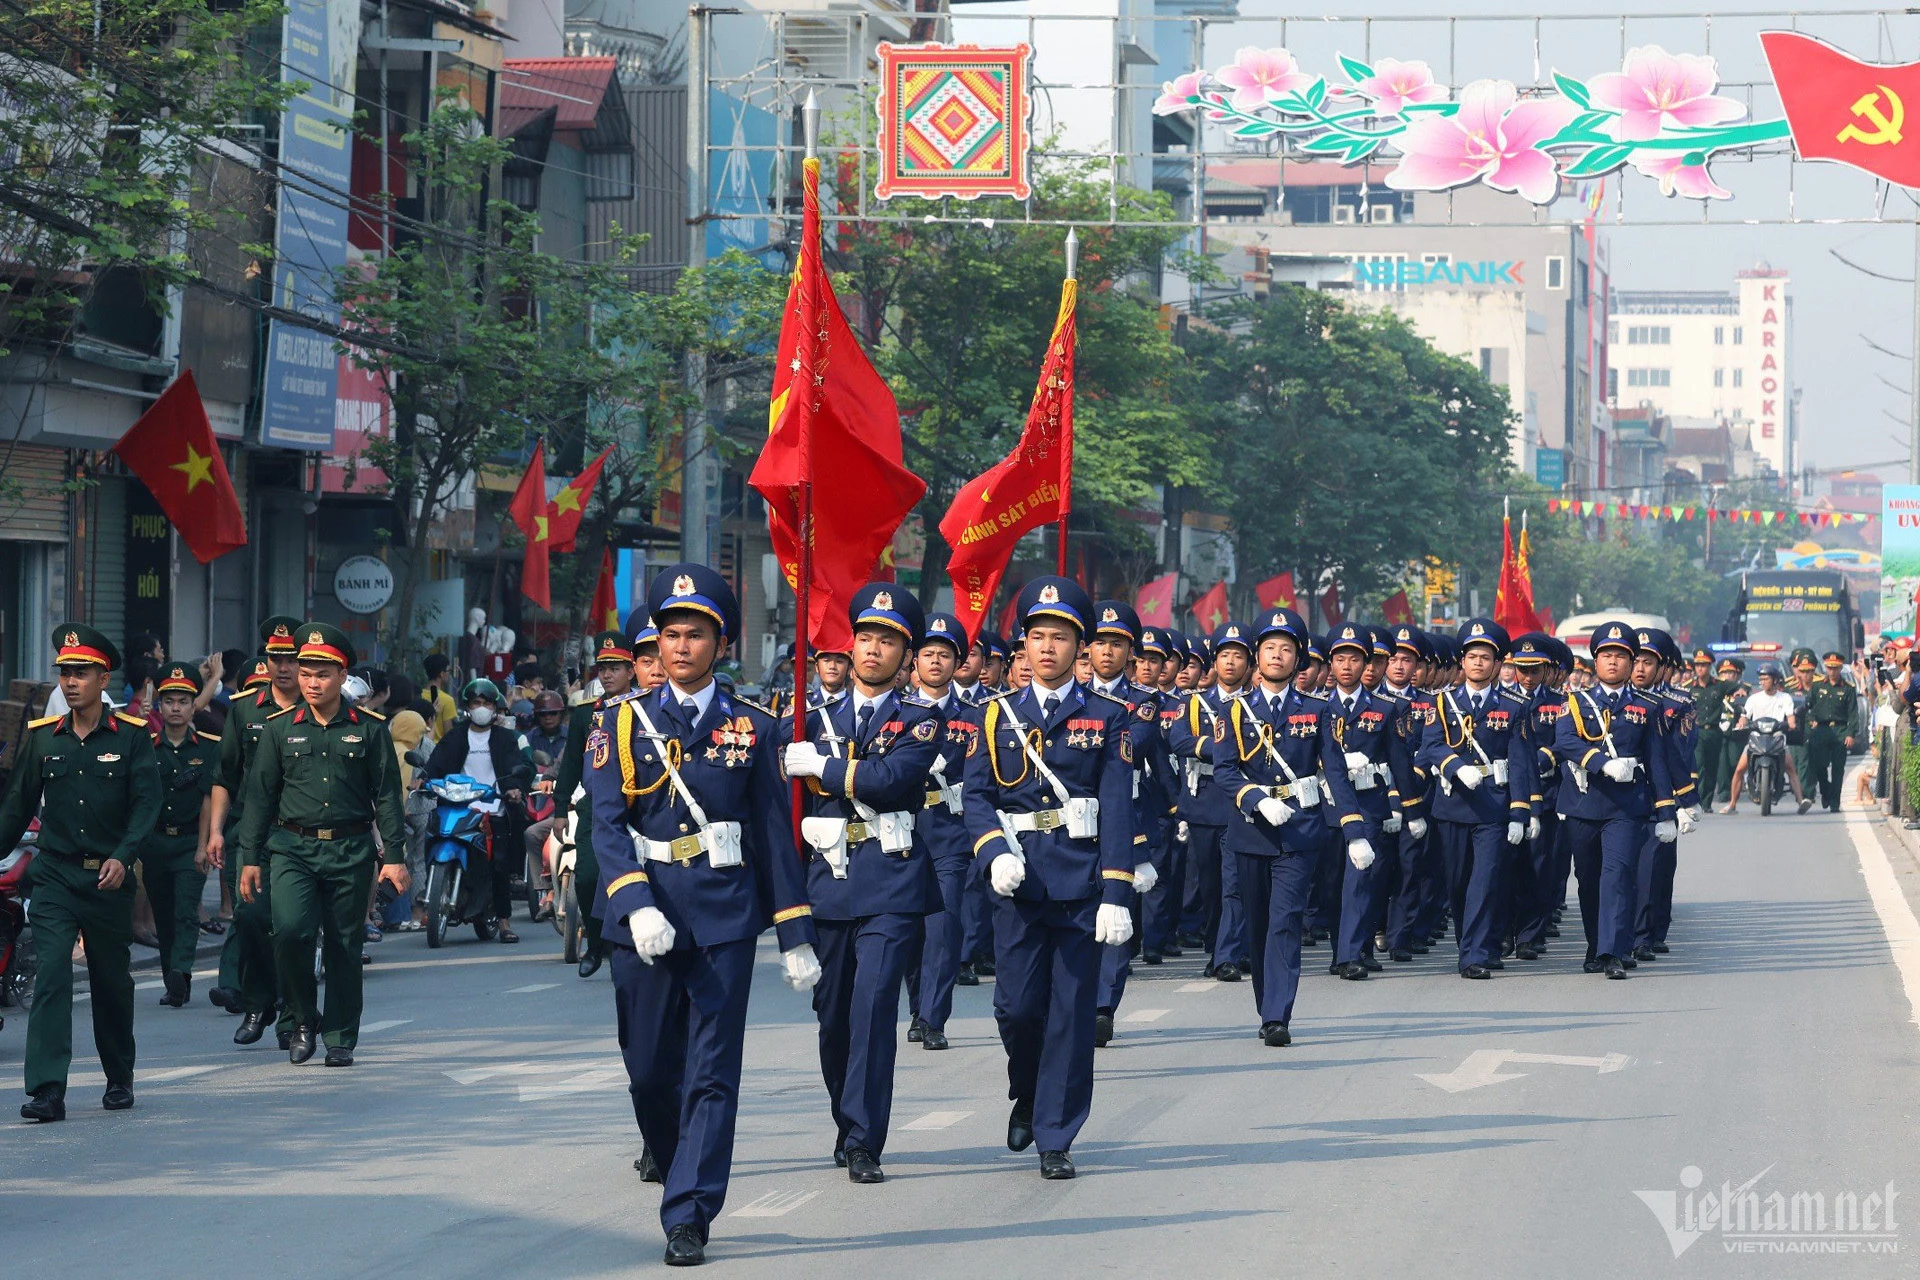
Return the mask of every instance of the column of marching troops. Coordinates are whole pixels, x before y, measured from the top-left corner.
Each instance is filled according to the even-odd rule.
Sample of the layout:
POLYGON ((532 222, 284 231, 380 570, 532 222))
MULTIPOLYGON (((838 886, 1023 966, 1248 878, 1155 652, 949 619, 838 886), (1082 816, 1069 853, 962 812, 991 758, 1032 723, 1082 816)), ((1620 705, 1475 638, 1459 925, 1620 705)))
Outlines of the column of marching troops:
MULTIPOLYGON (((1133 610, 1056 576, 1029 581, 1017 596, 1013 644, 923 607, 895 583, 870 583, 850 602, 851 649, 823 657, 798 740, 792 718, 717 683, 713 669, 740 635, 739 604, 724 578, 704 565, 675 565, 656 576, 631 630, 595 637, 597 663, 625 669, 577 720, 580 786, 567 798, 593 852, 579 867, 609 958, 646 1179, 661 1182, 667 1263, 698 1264, 728 1188, 755 945, 771 925, 789 984, 812 994, 837 1165, 857 1184, 882 1182, 904 990, 910 1043, 944 1051, 955 986, 990 971, 1009 1087, 1008 1147, 1037 1149, 1044 1179, 1073 1178, 1072 1142, 1090 1113, 1096 1050, 1110 1039, 1132 966, 1202 950, 1212 978, 1250 981, 1262 1045, 1289 1046, 1304 949, 1327 944, 1333 973, 1350 981, 1429 952, 1452 931, 1459 975, 1476 980, 1545 952, 1575 877, 1587 972, 1616 979, 1667 951, 1677 838, 1696 822, 1693 696, 1671 684, 1683 660, 1665 633, 1606 623, 1581 661, 1558 639, 1470 619, 1451 635, 1349 623, 1320 636, 1284 607, 1202 637, 1140 624, 1133 610)), ((198 811, 213 861, 239 869, 235 954, 216 991, 246 1014, 236 1041, 258 1040, 272 1020, 296 1064, 325 1042, 328 1065, 350 1065, 360 1012, 359 940, 374 869, 404 890, 397 768, 381 717, 340 703, 339 680, 354 658, 344 635, 324 625, 268 619, 262 686, 179 788, 213 795, 198 811), (325 941, 327 1004, 318 1008, 311 961, 316 935, 325 941)), ((154 758, 182 749, 173 725, 156 735, 100 714, 96 690, 118 659, 103 637, 76 625, 55 632, 68 715, 34 723, 0 814, 0 847, 9 847, 45 799, 33 909, 42 963, 27 1053, 28 1119, 61 1119, 71 1044, 70 949, 84 935, 109 1109, 132 1105, 129 858, 158 845, 163 792, 154 758)), ((165 1003, 184 1002, 188 958, 168 961, 165 1003)))

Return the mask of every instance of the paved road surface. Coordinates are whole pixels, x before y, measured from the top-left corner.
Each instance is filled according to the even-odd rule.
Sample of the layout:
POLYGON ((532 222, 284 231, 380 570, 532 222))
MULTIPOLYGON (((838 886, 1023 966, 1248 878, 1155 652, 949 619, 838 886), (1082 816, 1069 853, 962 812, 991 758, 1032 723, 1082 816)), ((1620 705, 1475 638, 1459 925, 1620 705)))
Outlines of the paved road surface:
MULTIPOLYGON (((1042 1183, 1033 1157, 1004 1150, 1004 1061, 992 1030, 989 987, 961 991, 948 1054, 903 1046, 888 1183, 855 1188, 826 1159, 831 1138, 808 1004, 781 984, 770 942, 756 981, 734 1181, 709 1264, 741 1276, 1402 1275, 1914 1275, 1920 1247, 1920 1144, 1914 1143, 1920 1038, 1895 954, 1920 971, 1920 941, 1900 891, 1913 861, 1885 828, 1852 815, 1714 818, 1683 844, 1673 954, 1621 984, 1578 973, 1577 915, 1546 960, 1467 984, 1439 953, 1357 984, 1325 977, 1326 948, 1311 950, 1291 1050, 1258 1044, 1249 985, 1197 982, 1193 960, 1138 971, 1114 1047, 1101 1051, 1093 1117, 1076 1148, 1079 1181, 1042 1183), (1826 1232, 1723 1231, 1707 1201, 1753 1180, 1753 1197, 1824 1196, 1826 1232), (1874 1212, 1873 1231, 1832 1229, 1842 1192, 1874 1212), (1861 1249, 1816 1260, 1735 1249, 1861 1249)), ((519 948, 462 940, 432 954, 417 933, 379 943, 356 1068, 291 1067, 269 1047, 232 1047, 233 1020, 200 1001, 184 1012, 156 1008, 157 988, 140 993, 138 1108, 115 1116, 97 1110, 98 1063, 78 1066, 66 1124, 36 1128, 0 1119, 6 1274, 17 1276, 611 1277, 659 1268, 657 1193, 630 1170, 638 1146, 614 1039, 609 980, 577 980, 548 932, 524 927, 519 948)), ((0 1075, 17 1081, 24 1019, 0 1030, 0 1075)))

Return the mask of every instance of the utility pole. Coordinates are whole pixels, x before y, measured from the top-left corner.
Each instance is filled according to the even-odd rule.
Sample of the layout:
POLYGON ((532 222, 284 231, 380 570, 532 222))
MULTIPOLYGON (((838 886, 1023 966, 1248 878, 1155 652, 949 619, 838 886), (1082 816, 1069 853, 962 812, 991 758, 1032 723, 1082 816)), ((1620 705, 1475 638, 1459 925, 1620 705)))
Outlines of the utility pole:
MULTIPOLYGON (((699 402, 686 414, 682 453, 681 558, 688 563, 713 564, 716 550, 711 532, 718 481, 713 451, 710 447, 706 353, 695 350, 685 357, 685 378, 689 393, 699 402)), ((687 270, 703 269, 706 262, 709 122, 707 92, 709 43, 708 8, 696 4, 688 10, 686 121, 686 178, 687 270)))
POLYGON ((1912 348, 1913 362, 1910 373, 1910 389, 1909 484, 1920 484, 1920 209, 1916 209, 1914 227, 1915 239, 1914 248, 1913 321, 1912 348))

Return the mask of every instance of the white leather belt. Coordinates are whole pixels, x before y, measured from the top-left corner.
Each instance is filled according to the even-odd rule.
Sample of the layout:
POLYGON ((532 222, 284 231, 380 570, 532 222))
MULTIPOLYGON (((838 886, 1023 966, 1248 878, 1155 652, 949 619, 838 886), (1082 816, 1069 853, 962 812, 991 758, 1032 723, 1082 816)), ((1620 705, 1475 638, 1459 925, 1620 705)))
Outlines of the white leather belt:
POLYGON ((1257 787, 1259 791, 1272 798, 1290 801, 1298 797, 1305 797, 1305 807, 1312 807, 1318 804, 1321 798, 1317 777, 1309 779, 1304 777, 1293 783, 1264 785, 1257 787))
POLYGON ((926 809, 933 809, 944 806, 952 813, 959 814, 962 810, 962 784, 956 783, 946 787, 934 788, 926 790, 924 804, 926 809))
POLYGON ((1064 827, 1066 820, 1063 810, 1056 808, 1027 813, 1017 813, 1009 812, 1002 815, 1011 829, 1017 833, 1048 832, 1064 827))
POLYGON ((1357 791, 1374 789, 1382 783, 1390 780, 1390 770, 1388 764, 1375 762, 1350 770, 1349 774, 1352 784, 1357 791))
POLYGON ((664 863, 669 862, 688 863, 707 851, 704 831, 670 840, 657 840, 635 835, 634 845, 648 861, 664 863))
POLYGON ((848 822, 846 828, 846 842, 851 847, 867 840, 880 838, 880 827, 882 823, 893 823, 898 828, 911 828, 913 815, 904 811, 876 814, 872 821, 853 820, 848 822))

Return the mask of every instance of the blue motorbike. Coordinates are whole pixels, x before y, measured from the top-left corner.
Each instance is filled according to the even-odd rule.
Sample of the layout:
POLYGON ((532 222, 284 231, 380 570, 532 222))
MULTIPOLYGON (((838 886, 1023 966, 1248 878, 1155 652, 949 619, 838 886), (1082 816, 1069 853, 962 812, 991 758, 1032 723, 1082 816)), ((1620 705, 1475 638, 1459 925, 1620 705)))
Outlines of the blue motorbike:
POLYGON ((425 852, 426 882, 424 895, 428 947, 437 949, 445 943, 448 928, 470 922, 481 941, 491 940, 495 934, 487 815, 471 807, 497 799, 495 787, 461 773, 427 781, 424 785, 437 801, 425 852))

